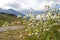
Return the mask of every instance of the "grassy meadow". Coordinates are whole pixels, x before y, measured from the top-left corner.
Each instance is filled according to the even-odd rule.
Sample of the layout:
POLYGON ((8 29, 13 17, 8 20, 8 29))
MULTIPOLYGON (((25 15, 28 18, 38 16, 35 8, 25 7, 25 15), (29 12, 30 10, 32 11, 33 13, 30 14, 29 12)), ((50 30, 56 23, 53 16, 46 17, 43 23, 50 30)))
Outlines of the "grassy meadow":
MULTIPOLYGON (((35 15, 32 15, 32 13, 30 13, 30 15, 29 14, 27 16, 25 16, 22 18, 19 17, 19 18, 15 18, 7 15, 8 17, 6 18, 6 15, 2 15, 3 18, 0 20, 0 24, 5 23, 5 20, 6 20, 6 22, 9 22, 5 24, 9 25, 7 26, 8 27, 8 26, 12 26, 13 25, 14 26, 14 25, 24 25, 25 28, 22 29, 10 30, 4 32, 0 32, 0 40, 60 40, 60 9, 57 10, 56 8, 52 8, 52 9, 50 9, 49 11, 45 11, 44 14, 39 14, 38 16, 35 15), (29 20, 27 19, 27 16, 30 16, 29 20), (4 18, 5 20, 2 20, 4 18), (38 19, 37 17, 39 17, 38 19), (12 21, 10 22, 10 21, 12 21), (12 22, 14 22, 12 23, 12 22), (8 23, 10 23, 8 24, 8 23), (4 17, 3 16, 4 16, 4 17), (12 19, 12 20, 11 20, 12 19), (16 19, 16 20, 15 19, 16 19), (19 23, 20 22, 20 23, 19 23)), ((2 26, 4 26, 5 27, 6 25, 3 24, 2 26)), ((49 7, 48 8, 49 9, 49 7)), ((0 18, 1 18, 1 17, 0 18)))

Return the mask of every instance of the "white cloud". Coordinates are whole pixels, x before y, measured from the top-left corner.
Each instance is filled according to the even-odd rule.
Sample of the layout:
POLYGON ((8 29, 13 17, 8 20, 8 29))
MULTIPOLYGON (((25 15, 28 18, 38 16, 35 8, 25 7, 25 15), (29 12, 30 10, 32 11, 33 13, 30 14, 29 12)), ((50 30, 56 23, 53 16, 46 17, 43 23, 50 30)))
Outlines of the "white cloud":
MULTIPOLYGON (((45 5, 49 5, 49 6, 52 6, 54 2, 53 1, 48 2, 48 1, 42 1, 42 2, 39 2, 37 0, 25 0, 25 1, 23 0, 22 2, 19 2, 21 4, 21 7, 22 9, 30 9, 31 7, 32 9, 39 10, 39 9, 41 10, 44 9, 45 5)), ((17 2, 18 2, 18 1, 17 2)))
POLYGON ((21 2, 22 1, 18 1, 16 2, 20 3, 22 9, 26 9, 33 8, 35 5, 37 1, 35 0, 24 0, 21 2))
MULTIPOLYGON (((39 10, 40 9, 40 10, 43 10, 45 5, 48 5, 52 7, 52 4, 54 6, 55 4, 54 3, 56 3, 54 1, 47 1, 47 0, 43 0, 43 1, 42 0, 39 2, 39 0, 0 0, 0 7, 4 9, 9 9, 10 8, 16 9, 19 10, 19 9, 30 9, 31 7, 32 9, 39 10), (8 6, 6 4, 8 4, 9 5, 10 3, 15 3, 15 2, 19 4, 19 9, 15 8, 11 6, 8 6), (53 4, 54 4, 54 5, 53 4)), ((15 4, 14 4, 15 5, 15 4)))
POLYGON ((5 4, 12 3, 16 0, 0 0, 0 8, 4 8, 7 9, 11 7, 5 6, 5 4))
POLYGON ((53 1, 47 2, 48 1, 43 1, 43 2, 36 4, 38 5, 34 7, 36 7, 36 9, 41 9, 41 10, 45 8, 45 4, 46 5, 52 6, 53 5, 53 1))

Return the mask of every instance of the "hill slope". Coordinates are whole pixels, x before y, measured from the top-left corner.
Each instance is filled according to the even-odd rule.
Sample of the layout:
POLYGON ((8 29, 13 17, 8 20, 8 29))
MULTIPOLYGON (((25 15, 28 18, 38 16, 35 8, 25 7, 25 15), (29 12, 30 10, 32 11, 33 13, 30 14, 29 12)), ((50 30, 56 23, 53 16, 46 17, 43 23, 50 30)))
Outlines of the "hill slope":
POLYGON ((0 26, 2 26, 2 24, 6 23, 4 22, 9 22, 10 23, 14 21, 17 21, 18 20, 16 16, 12 14, 0 13, 0 26))

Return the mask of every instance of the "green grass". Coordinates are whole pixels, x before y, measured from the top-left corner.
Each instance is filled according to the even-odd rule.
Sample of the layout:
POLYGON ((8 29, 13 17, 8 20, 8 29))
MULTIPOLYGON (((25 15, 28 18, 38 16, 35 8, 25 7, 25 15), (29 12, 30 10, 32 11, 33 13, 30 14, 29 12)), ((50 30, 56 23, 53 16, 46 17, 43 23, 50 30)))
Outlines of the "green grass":
POLYGON ((7 13, 4 14, 0 13, 0 26, 1 26, 6 22, 11 23, 15 21, 20 21, 20 19, 19 19, 15 16, 10 16, 13 14, 9 15, 11 14, 5 14, 7 13))

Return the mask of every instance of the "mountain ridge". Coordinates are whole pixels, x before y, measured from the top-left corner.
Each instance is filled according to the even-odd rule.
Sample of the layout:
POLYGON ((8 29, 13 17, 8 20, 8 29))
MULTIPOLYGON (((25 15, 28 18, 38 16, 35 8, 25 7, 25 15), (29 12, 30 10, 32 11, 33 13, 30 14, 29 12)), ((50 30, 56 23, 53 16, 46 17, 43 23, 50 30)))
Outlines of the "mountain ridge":
POLYGON ((13 9, 9 9, 5 10, 0 8, 0 12, 6 13, 9 14, 13 14, 17 16, 17 15, 26 16, 24 14, 17 11, 13 9))

